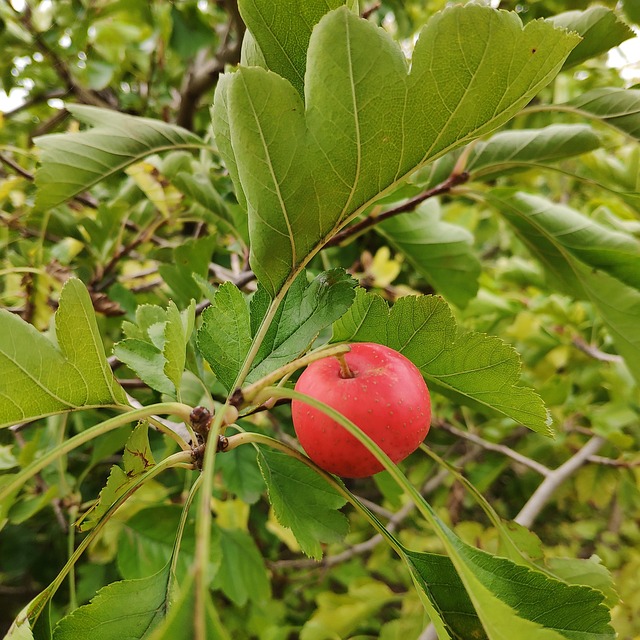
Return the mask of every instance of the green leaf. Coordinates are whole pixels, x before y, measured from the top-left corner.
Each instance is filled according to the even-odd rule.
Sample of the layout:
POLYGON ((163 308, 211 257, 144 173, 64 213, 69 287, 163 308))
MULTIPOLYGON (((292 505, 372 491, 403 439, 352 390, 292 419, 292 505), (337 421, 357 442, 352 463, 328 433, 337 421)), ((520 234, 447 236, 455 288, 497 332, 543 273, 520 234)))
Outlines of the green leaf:
POLYGON ((561 110, 595 117, 627 134, 635 139, 640 141, 640 90, 613 88, 601 88, 589 91, 558 107, 561 110))
POLYGON ((619 603, 620 598, 616 591, 612 576, 606 567, 601 564, 600 560, 596 555, 588 559, 578 558, 547 558, 546 564, 556 577, 570 584, 579 585, 587 585, 604 594, 608 606, 613 607, 619 603))
POLYGON ((144 421, 139 423, 133 431, 126 443, 123 458, 124 470, 117 465, 112 466, 106 485, 101 491, 98 500, 82 518, 80 522, 80 531, 87 531, 96 526, 100 520, 114 503, 134 484, 138 476, 142 474, 155 464, 148 440, 148 423, 144 421))
POLYGON ((320 561, 323 555, 321 543, 336 542, 342 540, 348 531, 349 526, 347 517, 338 510, 346 503, 346 499, 313 470, 288 455, 261 447, 258 457, 262 473, 267 486, 270 501, 280 524, 291 529, 304 553, 320 561))
POLYGON ((70 278, 64 286, 55 320, 57 346, 32 326, 8 311, 0 309, 0 399, 0 427, 19 422, 89 406, 126 404, 126 395, 113 376, 106 357, 89 294, 80 280, 70 278))
POLYGON ((201 238, 186 240, 174 249, 172 264, 161 264, 158 269, 159 273, 167 285, 171 288, 172 296, 181 306, 187 306, 192 299, 200 299, 200 289, 194 277, 194 273, 203 278, 207 278, 212 255, 215 250, 218 238, 214 235, 201 238))
POLYGON ((539 433, 551 435, 550 419, 541 399, 532 389, 518 386, 521 362, 514 349, 496 337, 475 333, 460 334, 450 310, 443 300, 433 296, 405 297, 398 300, 390 310, 386 302, 376 295, 359 289, 355 303, 342 319, 334 324, 333 342, 376 342, 391 347, 409 358, 421 371, 430 387, 451 396, 459 402, 503 414, 539 433))
POLYGON ((79 640, 87 638, 94 640, 114 640, 147 638, 153 628, 157 626, 165 616, 168 604, 167 588, 169 579, 169 564, 152 576, 136 580, 126 580, 113 583, 101 589, 92 600, 90 604, 80 607, 58 622, 54 630, 53 640, 79 640))
POLYGON ((427 279, 436 291, 460 307, 464 307, 477 294, 480 271, 480 263, 473 251, 473 235, 462 227, 445 222, 440 219, 440 207, 435 199, 423 204, 414 212, 393 217, 379 224, 375 228, 395 249, 403 253, 415 269, 427 279))
POLYGON ((216 469, 221 472, 226 489, 235 494, 244 502, 248 504, 253 504, 257 502, 265 491, 265 483, 257 462, 255 450, 251 447, 237 447, 216 458, 216 469))
POLYGON ((166 311, 160 307, 152 305, 141 305, 136 311, 137 326, 127 322, 123 327, 127 335, 132 336, 114 345, 114 355, 136 373, 147 385, 156 390, 175 398, 180 398, 180 386, 186 360, 186 351, 195 321, 195 302, 192 300, 187 309, 180 312, 171 300, 166 311))
POLYGON ((215 375, 228 391, 232 391, 233 386, 250 348, 252 338, 250 329, 249 308, 242 292, 230 282, 222 284, 211 301, 211 305, 202 313, 202 324, 197 335, 197 342, 199 350, 210 365, 215 375))
POLYGON ((555 640, 563 637, 576 640, 615 638, 616 634, 609 624, 610 618, 607 608, 602 604, 603 597, 601 593, 588 587, 570 585, 502 558, 496 557, 465 544, 442 523, 440 524, 456 552, 452 559, 490 639, 504 638, 503 631, 508 629, 510 633, 518 631, 518 638, 546 639, 555 640))
POLYGON ((284 78, 261 68, 241 68, 218 85, 214 110, 214 128, 218 145, 236 187, 240 202, 247 203, 251 244, 251 267, 272 296, 324 243, 326 239, 383 192, 397 184, 417 168, 452 149, 494 129, 515 115, 557 72, 578 37, 555 29, 548 22, 532 21, 523 28, 518 16, 475 5, 451 7, 432 17, 424 29, 412 55, 411 74, 400 48, 386 33, 342 8, 330 12, 316 25, 308 46, 304 104, 298 92, 284 78))
POLYGON ((534 166, 542 162, 550 162, 590 152, 600 146, 600 139, 589 125, 556 124, 539 129, 528 129, 504 131, 497 133, 487 141, 479 141, 472 149, 466 168, 470 172, 472 179, 503 174, 506 169, 530 165, 534 166))
POLYGON ((222 552, 222 560, 220 568, 214 579, 214 587, 220 589, 236 606, 243 606, 249 601, 260 603, 265 602, 270 596, 270 584, 261 553, 256 546, 252 537, 245 530, 220 528, 220 540, 222 552))
POLYGON ((195 319, 195 301, 192 300, 188 308, 180 313, 174 302, 170 301, 167 310, 167 321, 164 331, 164 344, 162 352, 165 359, 164 373, 172 382, 176 390, 176 396, 180 400, 180 387, 182 375, 185 367, 187 346, 194 327, 195 319))
POLYGON ((160 392, 175 397, 175 386, 164 372, 166 360, 161 351, 151 343, 143 340, 133 339, 126 339, 114 345, 113 352, 118 360, 129 367, 148 386, 160 392))
MULTIPOLYGON (((248 382, 254 381, 297 357, 308 348, 319 332, 338 318, 347 310, 353 299, 355 281, 341 269, 334 269, 320 274, 309 284, 305 273, 300 274, 287 293, 276 314, 253 362, 252 369, 247 378, 248 382)), ((203 323, 198 333, 198 347, 226 389, 230 391, 249 351, 253 337, 270 303, 270 298, 264 289, 259 289, 253 297, 250 311, 243 295, 236 286, 226 282, 221 287, 203 314, 203 323)))
POLYGON ((572 51, 565 62, 562 68, 568 68, 607 52, 635 35, 631 28, 619 19, 613 11, 601 6, 594 6, 584 11, 568 11, 549 18, 550 22, 556 26, 575 32, 582 36, 582 40, 572 51))
MULTIPOLYGON (((171 559, 177 530, 181 515, 181 507, 169 505, 157 505, 139 511, 123 524, 118 544, 118 553, 117 557, 118 569, 124 579, 139 579, 155 573, 171 559)), ((182 584, 191 571, 195 555, 195 530, 193 526, 187 526, 184 531, 180 546, 180 552, 176 567, 176 577, 178 584, 182 584)), ((218 528, 213 528, 211 535, 209 575, 213 577, 217 571, 221 561, 221 557, 218 528)))
POLYGON ((520 192, 493 190, 488 196, 489 201, 494 204, 506 215, 508 220, 515 222, 515 217, 526 218, 527 226, 535 228, 538 234, 547 238, 561 253, 579 260, 589 266, 605 272, 625 284, 640 290, 640 240, 629 234, 613 230, 594 221, 572 208, 552 202, 542 197, 520 192))
POLYGON ((94 128, 90 130, 74 133, 52 134, 36 138, 35 143, 42 151, 40 159, 41 165, 36 172, 36 208, 42 210, 54 207, 147 156, 161 152, 180 148, 197 149, 206 146, 202 140, 187 130, 161 121, 127 115, 113 110, 75 104, 65 104, 66 109, 75 117, 94 128))
MULTIPOLYGON (((259 51, 265 67, 286 79, 303 95, 304 79, 307 61, 307 49, 313 28, 328 11, 346 5, 357 13, 358 7, 358 0, 282 0, 277 3, 267 3, 263 0, 239 0, 238 5, 242 17, 252 36, 252 47, 257 47, 259 42, 259 51)), ((256 64, 251 59, 243 63, 252 65, 256 64)))
POLYGON ((638 290, 640 270, 639 242, 629 235, 613 231, 586 218, 577 212, 560 205, 556 205, 536 196, 508 191, 494 191, 487 196, 490 203, 497 207, 535 257, 539 259, 554 283, 573 296, 591 301, 599 312, 610 331, 617 349, 636 378, 640 381, 640 333, 637 329, 640 316, 640 294, 638 290))
MULTIPOLYGON (((291 286, 271 323, 261 346, 246 381, 251 382, 290 362, 306 350, 321 331, 343 315, 353 302, 356 281, 342 269, 333 269, 321 273, 309 283, 305 272, 301 273, 291 286)), ((252 326, 256 326, 261 319, 260 314, 266 300, 258 298, 260 303, 252 304, 252 326)))
MULTIPOLYGON (((179 597, 173 602, 164 621, 156 627, 153 631, 145 640, 190 640, 196 637, 195 622, 196 618, 195 611, 195 585, 194 574, 192 570, 189 576, 181 588, 179 597)), ((211 597, 207 591, 205 603, 205 637, 209 640, 231 640, 231 637, 224 628, 214 607, 211 597)))
POLYGON ((347 593, 339 593, 328 591, 322 592, 316 596, 317 609, 304 625, 300 633, 300 640, 324 640, 336 638, 355 638, 352 634, 361 624, 369 621, 387 604, 395 600, 395 595, 387 585, 368 578, 362 578, 350 581, 347 593))

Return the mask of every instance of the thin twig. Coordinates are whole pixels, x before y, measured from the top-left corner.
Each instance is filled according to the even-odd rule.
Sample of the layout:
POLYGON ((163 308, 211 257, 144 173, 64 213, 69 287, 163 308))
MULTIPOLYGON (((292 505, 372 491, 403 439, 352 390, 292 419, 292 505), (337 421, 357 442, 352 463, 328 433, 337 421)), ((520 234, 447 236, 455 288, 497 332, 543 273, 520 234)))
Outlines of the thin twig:
POLYGON ((463 431, 447 423, 442 422, 437 425, 457 437, 463 438, 480 446, 484 449, 499 453, 535 471, 545 477, 547 477, 554 472, 547 467, 523 455, 504 445, 490 442, 474 434, 463 431))
POLYGON ((601 465, 608 466, 623 468, 634 468, 640 466, 640 460, 628 460, 614 459, 600 456, 596 455, 592 455, 588 457, 587 462, 601 465))
POLYGON ((595 346, 589 344, 579 336, 575 336, 572 340, 572 344, 577 347, 577 348, 591 357, 597 360, 605 362, 613 362, 617 363, 625 361, 622 357, 616 354, 610 354, 602 351, 595 346))
POLYGON ((459 173, 453 173, 444 181, 432 188, 427 190, 404 203, 377 215, 372 215, 334 235, 325 245, 325 248, 342 244, 346 240, 354 236, 359 234, 383 221, 400 214, 412 211, 420 204, 430 198, 450 192, 455 187, 468 181, 470 176, 468 172, 463 171, 459 173))
POLYGON ((532 495, 514 519, 515 522, 523 526, 530 528, 540 513, 544 508, 558 488, 581 466, 604 445, 605 439, 599 436, 594 436, 568 460, 549 474, 532 495))

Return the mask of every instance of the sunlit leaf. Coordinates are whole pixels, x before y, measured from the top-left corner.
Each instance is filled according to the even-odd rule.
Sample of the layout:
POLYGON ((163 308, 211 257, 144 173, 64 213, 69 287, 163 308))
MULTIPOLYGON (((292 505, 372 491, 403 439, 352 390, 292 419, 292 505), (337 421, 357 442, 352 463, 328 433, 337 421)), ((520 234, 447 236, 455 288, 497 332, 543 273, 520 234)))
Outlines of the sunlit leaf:
POLYGON ((449 395, 461 403, 498 412, 542 434, 551 435, 550 420, 541 398, 531 389, 519 386, 520 360, 514 349, 498 338, 478 333, 460 334, 450 310, 441 298, 430 296, 409 296, 399 299, 390 310, 383 298, 359 289, 355 303, 342 319, 334 324, 333 342, 376 342, 391 347, 409 358, 421 371, 430 387, 449 395))
POLYGON ((0 427, 86 406, 126 404, 126 395, 117 383, 108 364, 89 294, 80 280, 70 279, 63 289, 55 319, 57 345, 15 314, 0 308, 0 427))
POLYGON ((201 139, 187 130, 161 121, 131 116, 112 110, 67 103, 66 108, 76 117, 93 128, 85 132, 53 134, 36 138, 36 144, 42 150, 41 165, 36 173, 37 198, 36 205, 39 209, 47 209, 60 204, 108 177, 122 170, 149 155, 179 148, 196 149, 205 146, 201 139))

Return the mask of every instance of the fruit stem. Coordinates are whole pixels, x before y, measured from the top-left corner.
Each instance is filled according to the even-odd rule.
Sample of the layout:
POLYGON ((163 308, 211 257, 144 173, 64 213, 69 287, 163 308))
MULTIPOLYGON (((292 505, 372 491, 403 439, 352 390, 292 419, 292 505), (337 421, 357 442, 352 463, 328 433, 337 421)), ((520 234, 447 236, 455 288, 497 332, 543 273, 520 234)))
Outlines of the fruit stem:
POLYGON ((340 377, 344 379, 354 378, 355 376, 349 367, 345 357, 344 353, 336 355, 340 365, 340 377))

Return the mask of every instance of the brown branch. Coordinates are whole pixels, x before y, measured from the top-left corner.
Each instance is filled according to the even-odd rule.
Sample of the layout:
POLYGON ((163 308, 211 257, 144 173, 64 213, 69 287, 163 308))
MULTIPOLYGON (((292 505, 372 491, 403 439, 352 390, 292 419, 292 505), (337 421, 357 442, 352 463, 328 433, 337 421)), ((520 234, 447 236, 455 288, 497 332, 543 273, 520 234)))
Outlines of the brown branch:
POLYGON ((366 8, 362 11, 361 17, 365 19, 367 19, 376 11, 381 7, 381 2, 374 2, 372 5, 366 8))
POLYGON ((41 103, 46 102, 51 99, 59 99, 69 94, 69 90, 60 89, 38 94, 31 97, 27 100, 13 109, 4 113, 4 118, 8 119, 16 115, 21 112, 41 103))
POLYGON ((469 172, 463 171, 459 173, 454 172, 444 181, 409 200, 403 204, 388 210, 378 215, 371 215, 358 223, 341 231, 334 236, 325 244, 325 248, 342 244, 346 240, 354 236, 359 234, 385 220, 400 214, 412 211, 420 204, 430 198, 450 192, 455 187, 468 181, 470 177, 469 172))
POLYGON ((237 64, 240 59, 241 45, 245 27, 240 15, 237 4, 237 0, 224 0, 223 4, 229 16, 229 20, 222 44, 214 58, 208 58, 206 52, 200 52, 193 61, 185 78, 180 94, 180 102, 176 122, 180 126, 193 130, 193 121, 202 96, 216 84, 220 75, 224 71, 226 64, 237 64))
POLYGON ((30 35, 36 47, 50 62, 55 72, 70 92, 82 103, 105 108, 114 108, 115 105, 104 100, 97 92, 86 89, 76 83, 67 65, 54 49, 50 47, 39 32, 34 27, 31 20, 31 11, 28 6, 24 12, 19 12, 14 7, 14 12, 22 25, 30 35))

